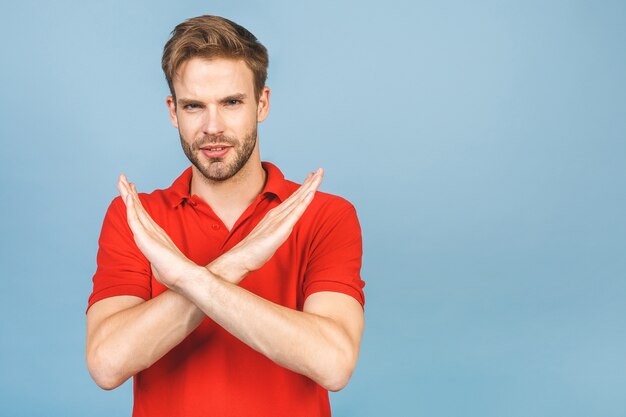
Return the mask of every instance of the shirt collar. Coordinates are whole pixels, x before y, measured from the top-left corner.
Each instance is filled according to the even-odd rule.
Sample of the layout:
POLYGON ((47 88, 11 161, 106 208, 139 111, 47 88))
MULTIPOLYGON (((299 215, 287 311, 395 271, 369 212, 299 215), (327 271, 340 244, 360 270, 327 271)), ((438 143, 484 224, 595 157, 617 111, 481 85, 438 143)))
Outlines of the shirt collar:
MULTIPOLYGON (((279 198, 282 203, 290 194, 286 181, 283 174, 274 164, 267 162, 262 162, 262 166, 267 175, 265 186, 261 194, 272 194, 279 198)), ((192 175, 191 165, 175 180, 169 188, 165 190, 165 197, 169 205, 174 208, 191 198, 190 191, 190 187, 192 175)))

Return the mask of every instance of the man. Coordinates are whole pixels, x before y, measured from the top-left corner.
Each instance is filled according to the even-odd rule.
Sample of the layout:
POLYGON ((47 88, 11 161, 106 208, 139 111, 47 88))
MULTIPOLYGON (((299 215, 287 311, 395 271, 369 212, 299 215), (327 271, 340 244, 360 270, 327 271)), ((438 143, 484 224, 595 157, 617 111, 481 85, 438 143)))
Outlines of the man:
POLYGON ((171 94, 166 100, 172 123, 179 131, 182 148, 192 164, 169 188, 140 195, 122 174, 117 185, 121 196, 113 200, 106 214, 99 243, 98 264, 87 314, 87 364, 92 377, 101 388, 113 389, 134 375, 134 416, 329 416, 328 390, 337 391, 346 385, 356 364, 363 327, 363 282, 360 278, 361 252, 360 229, 353 205, 338 197, 316 191, 324 175, 321 169, 309 175, 301 186, 284 179, 277 167, 260 161, 257 126, 269 113, 270 91, 265 85, 268 60, 265 48, 244 28, 221 17, 203 16, 178 24, 165 47, 162 63, 171 94))

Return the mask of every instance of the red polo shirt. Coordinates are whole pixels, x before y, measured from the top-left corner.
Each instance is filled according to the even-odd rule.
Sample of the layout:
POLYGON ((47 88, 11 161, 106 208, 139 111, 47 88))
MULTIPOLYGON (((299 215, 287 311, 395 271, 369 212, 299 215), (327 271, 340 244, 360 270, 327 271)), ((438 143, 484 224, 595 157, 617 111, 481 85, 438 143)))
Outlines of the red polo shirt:
MULTIPOLYGON (((327 391, 310 379, 279 366, 237 339, 208 318, 182 342, 149 368, 134 376, 134 403, 133 416, 290 416, 331 416, 327 391)), ((363 282, 360 277, 362 248, 360 228, 354 207, 343 198, 318 192, 288 239, 262 268, 248 275, 238 285, 268 300, 301 311, 305 300, 311 294, 322 290, 348 294, 364 305, 363 282)), ((196 195, 190 196, 191 168, 187 169, 169 188, 140 196, 145 208, 187 257, 198 264, 205 265, 233 247, 248 234, 270 209, 278 205, 298 188, 298 184, 286 180, 278 168, 269 163, 262 163, 268 175, 264 190, 246 210, 229 231, 209 206, 196 195)), ((111 296, 134 295, 147 300, 157 296, 167 289, 152 277, 150 264, 137 247, 127 223, 125 205, 119 196, 111 204, 105 217, 100 237, 93 291, 89 299, 89 307, 98 301, 111 296)))

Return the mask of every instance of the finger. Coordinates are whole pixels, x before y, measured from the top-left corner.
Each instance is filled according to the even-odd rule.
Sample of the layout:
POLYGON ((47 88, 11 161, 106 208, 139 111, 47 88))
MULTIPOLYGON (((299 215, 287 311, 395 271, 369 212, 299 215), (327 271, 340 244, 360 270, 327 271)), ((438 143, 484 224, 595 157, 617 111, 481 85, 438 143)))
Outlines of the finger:
POLYGON ((126 203, 129 198, 133 200, 134 211, 138 211, 142 207, 140 202, 137 197, 135 189, 133 191, 132 183, 128 182, 128 180, 125 176, 120 178, 120 182, 121 188, 124 193, 125 201, 126 203))
POLYGON ((288 213, 286 215, 283 221, 285 227, 293 228, 297 222, 305 212, 307 208, 313 200, 315 194, 314 190, 308 192, 300 202, 288 213))
MULTIPOLYGON (((139 216, 137 200, 130 183, 125 175, 121 175, 119 183, 120 187, 120 192, 122 193, 125 203, 127 207, 127 216, 129 223, 134 232, 138 231, 137 227, 145 227, 139 216)), ((141 205, 139 202, 139 208, 141 205)))
POLYGON ((320 167, 315 173, 310 183, 305 189, 304 194, 301 195, 296 202, 292 204, 290 208, 285 212, 285 216, 295 216, 289 221, 293 220, 294 224, 297 220, 304 212, 313 199, 315 193, 318 189, 321 184, 323 177, 323 171, 320 167))
POLYGON ((121 188, 121 190, 124 194, 124 198, 126 202, 126 196, 129 195, 135 200, 135 205, 137 209, 137 202, 141 206, 140 202, 138 201, 136 189, 133 188, 133 184, 129 182, 127 177, 125 175, 121 175, 120 178, 119 184, 121 188))
POLYGON ((120 190, 126 203, 130 197, 132 200, 132 207, 134 211, 134 218, 136 218, 146 230, 155 230, 154 223, 145 210, 140 200, 134 183, 130 183, 125 175, 120 175, 119 185, 120 190))
POLYGON ((312 174, 308 179, 303 185, 301 190, 299 190, 299 194, 297 198, 303 198, 310 191, 318 188, 320 183, 323 176, 323 171, 320 167, 319 169, 312 173, 312 174))
POLYGON ((285 200, 283 208, 280 213, 286 215, 293 210, 300 204, 301 204, 306 197, 310 193, 314 193, 319 187, 321 183, 323 176, 323 171, 321 168, 316 171, 313 174, 294 194, 291 195, 289 199, 285 200))
POLYGON ((145 221, 142 221, 141 210, 142 212, 143 208, 140 202, 137 198, 126 176, 120 176, 119 186, 122 196, 127 207, 127 214, 130 220, 134 221, 136 225, 141 227, 146 228, 145 221))
POLYGON ((135 237, 144 238, 155 239, 167 242, 173 250, 182 255, 182 253, 160 226, 154 221, 144 208, 138 195, 136 187, 133 183, 129 183, 125 175, 120 181, 120 187, 127 197, 125 201, 127 208, 127 221, 135 237))
POLYGON ((304 183, 289 197, 278 206, 274 210, 274 215, 278 216, 279 215, 291 211, 295 206, 312 188, 317 189, 321 180, 319 175, 323 175, 323 171, 318 170, 308 175, 304 183))
POLYGON ((301 187, 298 191, 300 195, 301 196, 305 195, 308 191, 316 182, 322 174, 321 168, 309 174, 306 179, 303 183, 301 187))
POLYGON ((127 210, 127 221, 131 230, 135 236, 145 232, 145 228, 140 220, 137 215, 137 211, 133 197, 128 193, 126 197, 125 202, 127 210))
POLYGON ((318 168, 315 173, 308 188, 307 194, 310 191, 316 192, 322 182, 324 175, 324 171, 322 168, 318 168))
POLYGON ((134 234, 140 233, 140 228, 145 228, 139 218, 135 201, 133 196, 127 179, 124 175, 120 175, 118 183, 118 188, 125 204, 127 209, 127 221, 130 227, 134 234))
POLYGON ((305 195, 301 201, 297 204, 290 210, 280 214, 282 214, 280 218, 276 218, 273 227, 275 231, 281 229, 290 233, 293 229, 295 225, 301 217, 313 199, 314 195, 314 191, 311 191, 305 195))
POLYGON ((120 174, 118 178, 117 187, 121 197, 124 202, 126 202, 126 198, 128 194, 128 190, 126 187, 127 180, 124 174, 120 174))
POLYGON ((135 184, 131 182, 129 185, 133 199, 136 210, 137 216, 145 229, 153 232, 153 236, 159 236, 163 240, 167 242, 173 246, 178 252, 182 254, 178 248, 174 243, 169 236, 164 230, 152 217, 145 209, 139 197, 135 184))
POLYGON ((132 196, 136 210, 137 216, 138 218, 146 229, 158 232, 161 232, 162 230, 159 225, 155 222, 145 209, 139 197, 135 184, 131 182, 127 184, 130 190, 130 195, 132 196))

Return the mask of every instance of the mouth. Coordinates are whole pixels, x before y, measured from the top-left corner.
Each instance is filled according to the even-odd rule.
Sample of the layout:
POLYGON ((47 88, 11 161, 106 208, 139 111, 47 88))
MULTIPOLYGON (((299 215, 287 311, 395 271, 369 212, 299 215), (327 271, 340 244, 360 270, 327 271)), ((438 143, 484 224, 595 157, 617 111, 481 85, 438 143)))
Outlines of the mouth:
POLYGON ((226 155, 232 146, 228 145, 218 144, 212 144, 210 145, 206 145, 200 148, 202 152, 206 157, 211 158, 220 158, 226 155))

